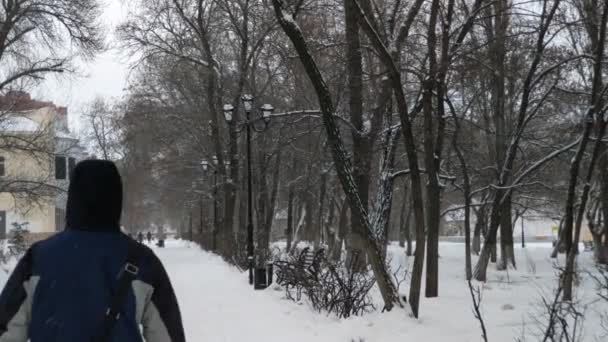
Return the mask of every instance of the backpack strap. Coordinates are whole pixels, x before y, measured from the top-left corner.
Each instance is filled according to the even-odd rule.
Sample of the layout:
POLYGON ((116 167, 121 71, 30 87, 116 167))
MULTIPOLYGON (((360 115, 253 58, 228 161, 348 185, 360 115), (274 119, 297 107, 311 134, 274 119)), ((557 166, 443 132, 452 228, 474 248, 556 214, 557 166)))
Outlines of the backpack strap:
POLYGON ((127 258, 124 266, 119 276, 117 290, 112 299, 110 304, 105 313, 99 336, 95 341, 100 342, 105 342, 110 341, 111 333, 115 324, 119 319, 121 314, 121 310, 131 287, 132 282, 136 279, 139 272, 140 263, 143 258, 142 249, 136 241, 129 239, 128 245, 127 258))

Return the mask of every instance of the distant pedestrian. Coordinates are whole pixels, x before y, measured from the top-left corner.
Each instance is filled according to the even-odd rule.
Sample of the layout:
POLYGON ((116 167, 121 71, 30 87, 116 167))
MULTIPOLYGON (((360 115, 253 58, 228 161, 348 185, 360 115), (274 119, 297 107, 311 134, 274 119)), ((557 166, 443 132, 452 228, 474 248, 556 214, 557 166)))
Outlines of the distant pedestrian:
POLYGON ((29 249, 13 271, 0 296, 0 342, 99 342, 104 341, 141 342, 142 338, 149 342, 184 342, 185 338, 178 304, 167 274, 162 264, 153 251, 123 234, 120 229, 120 219, 122 207, 122 183, 116 166, 110 161, 89 160, 79 163, 73 170, 68 192, 65 230, 44 241, 36 243, 29 249))
POLYGON ((151 244, 152 240, 152 234, 149 230, 147 233, 147 238, 148 244, 151 244))
POLYGON ((137 241, 141 244, 143 244, 144 240, 144 236, 142 232, 140 231, 137 236, 137 241))

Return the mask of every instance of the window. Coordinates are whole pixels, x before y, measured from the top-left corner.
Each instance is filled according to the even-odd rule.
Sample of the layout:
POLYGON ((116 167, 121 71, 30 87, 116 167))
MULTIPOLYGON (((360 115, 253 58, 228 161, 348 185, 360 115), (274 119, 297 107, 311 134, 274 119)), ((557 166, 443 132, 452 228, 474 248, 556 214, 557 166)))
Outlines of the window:
POLYGON ((76 163, 76 159, 72 157, 69 157, 68 160, 68 170, 70 175, 71 175, 73 170, 75 167, 76 163))
POLYGON ((5 157, 1 156, 0 157, 0 176, 5 176, 5 157))
POLYGON ((67 176, 66 159, 66 157, 62 156, 56 156, 55 159, 55 173, 56 179, 61 180, 65 180, 67 176))

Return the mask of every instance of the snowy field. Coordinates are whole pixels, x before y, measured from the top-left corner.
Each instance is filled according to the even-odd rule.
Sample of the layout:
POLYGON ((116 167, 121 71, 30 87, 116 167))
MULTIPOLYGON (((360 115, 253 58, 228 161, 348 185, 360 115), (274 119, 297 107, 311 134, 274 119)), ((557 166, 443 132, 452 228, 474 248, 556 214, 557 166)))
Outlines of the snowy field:
MULTIPOLYGON (((463 244, 441 243, 440 297, 435 299, 422 298, 420 320, 409 317, 409 308, 388 313, 376 313, 344 320, 313 312, 307 304, 297 304, 284 299, 282 288, 274 286, 264 291, 254 291, 248 286, 246 274, 226 265, 220 258, 194 247, 189 248, 180 242, 173 242, 165 249, 156 251, 165 263, 172 278, 182 308, 188 341, 212 341, 239 342, 243 341, 294 342, 326 341, 331 342, 347 342, 363 340, 368 342, 411 341, 435 342, 448 340, 458 342, 481 341, 479 323, 474 319, 469 291, 463 277, 463 244)), ((551 298, 556 281, 553 260, 549 258, 550 244, 529 244, 526 249, 517 249, 518 271, 498 272, 490 265, 489 280, 483 287, 482 305, 490 341, 514 341, 524 333, 527 341, 537 341, 538 327, 533 324, 538 315, 542 294, 551 298)), ((594 283, 585 275, 577 292, 582 305, 587 305, 584 341, 608 341, 600 326, 600 312, 608 311, 608 307, 598 302, 594 283)), ((393 263, 411 263, 413 258, 406 259, 402 249, 392 245, 393 263)), ((592 268, 591 253, 582 253, 581 266, 592 268)))
MULTIPOLYGON (((479 325, 472 313, 472 304, 463 273, 464 245, 455 243, 440 243, 440 297, 433 299, 422 298, 420 320, 410 317, 408 308, 387 313, 377 312, 344 320, 313 312, 306 303, 298 304, 285 299, 281 287, 273 286, 264 291, 255 291, 247 284, 247 275, 224 263, 220 258, 184 242, 169 241, 165 249, 155 249, 168 270, 180 303, 188 341, 238 342, 249 341, 282 342, 309 342, 313 341, 342 342, 361 341, 372 342, 411 341, 434 342, 449 340, 454 342, 481 341, 479 325)), ((526 341, 537 341, 538 326, 534 322, 540 315, 541 295, 551 297, 556 282, 553 260, 549 258, 550 245, 538 243, 517 250, 518 271, 498 272, 490 265, 489 280, 483 287, 482 306, 490 342, 514 341, 526 334, 526 341)), ((584 274, 577 292, 580 303, 585 306, 584 341, 608 341, 600 324, 600 313, 608 311, 607 304, 597 301, 595 285, 589 277, 584 274)), ((392 245, 390 250, 394 264, 411 264, 413 257, 407 260, 401 248, 392 245)), ((585 268, 592 269, 591 253, 582 253, 579 269, 585 268)), ((2 272, 0 283, 6 282, 6 272, 2 272)), ((378 303, 380 303, 379 295, 375 293, 378 303)))

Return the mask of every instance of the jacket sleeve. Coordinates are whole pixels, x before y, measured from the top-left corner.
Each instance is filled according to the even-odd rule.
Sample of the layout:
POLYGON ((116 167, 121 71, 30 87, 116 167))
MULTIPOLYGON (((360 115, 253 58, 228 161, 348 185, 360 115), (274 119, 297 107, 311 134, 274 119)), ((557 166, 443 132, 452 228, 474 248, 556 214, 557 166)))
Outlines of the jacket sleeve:
POLYGON ((185 342, 185 337, 178 302, 167 274, 162 264, 155 255, 152 261, 152 284, 153 290, 151 298, 144 310, 142 322, 144 337, 147 342, 185 342))
POLYGON ((31 314, 32 292, 32 253, 30 248, 19 262, 5 285, 0 297, 0 342, 26 342, 28 338, 28 328, 31 314))

